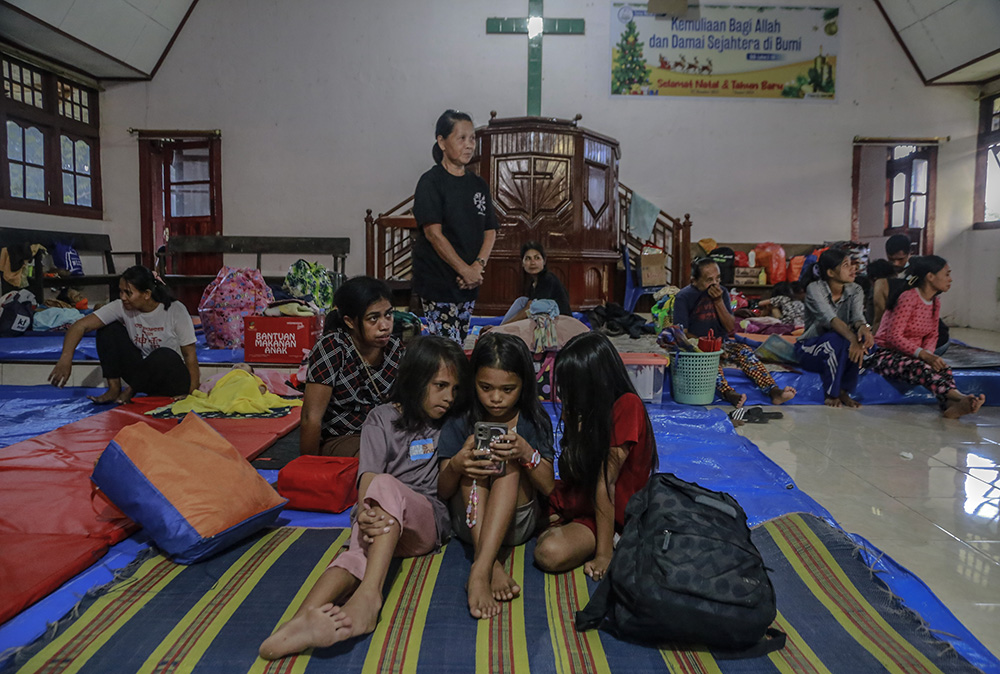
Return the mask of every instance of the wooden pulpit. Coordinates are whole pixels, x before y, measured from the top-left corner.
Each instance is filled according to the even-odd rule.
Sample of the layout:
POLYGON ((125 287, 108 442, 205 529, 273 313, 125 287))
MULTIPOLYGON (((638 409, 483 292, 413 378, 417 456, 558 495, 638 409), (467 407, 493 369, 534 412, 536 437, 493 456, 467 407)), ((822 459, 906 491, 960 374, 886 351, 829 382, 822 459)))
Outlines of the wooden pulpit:
POLYGON ((619 256, 618 207, 618 166, 620 153, 618 141, 577 125, 577 120, 531 117, 497 119, 494 115, 486 126, 477 130, 477 154, 468 167, 486 179, 493 195, 500 229, 477 303, 477 314, 503 314, 522 290, 521 245, 528 241, 539 241, 545 248, 549 269, 566 285, 573 310, 589 309, 606 301, 614 301, 614 279, 619 256))
MULTIPOLYGON (((619 143, 614 139, 578 126, 579 114, 574 120, 534 117, 497 119, 494 112, 487 126, 477 129, 477 152, 468 168, 486 179, 493 196, 500 228, 475 308, 476 315, 502 315, 523 290, 520 248, 526 241, 539 241, 547 251, 548 267, 566 285, 573 310, 587 310, 605 302, 621 302, 626 289, 636 284, 617 268, 623 251, 628 250, 633 270, 637 266, 639 252, 645 242, 628 232, 627 219, 633 191, 618 181, 619 143)), ((411 197, 375 217, 369 208, 366 215, 366 274, 386 280, 397 293, 408 295, 411 287, 413 234, 416 228, 411 197)), ((647 240, 665 251, 668 283, 679 286, 687 283, 690 261, 689 248, 691 221, 687 214, 681 219, 660 211, 647 240)))

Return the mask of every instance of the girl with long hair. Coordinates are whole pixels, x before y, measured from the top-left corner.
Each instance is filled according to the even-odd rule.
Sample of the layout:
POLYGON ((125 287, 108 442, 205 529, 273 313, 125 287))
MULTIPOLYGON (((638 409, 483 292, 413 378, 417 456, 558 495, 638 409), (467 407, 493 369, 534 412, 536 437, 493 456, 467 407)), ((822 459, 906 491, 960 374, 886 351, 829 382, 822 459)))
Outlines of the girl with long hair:
POLYGON ((556 357, 555 382, 562 406, 561 423, 563 430, 559 460, 560 477, 550 497, 550 526, 539 537, 535 550, 535 563, 545 571, 559 573, 584 565, 584 571, 596 581, 602 578, 612 558, 615 536, 624 526, 625 507, 630 497, 645 485, 658 463, 654 433, 643 403, 637 394, 619 355, 607 337, 599 333, 587 332, 571 339, 556 357))
POLYGON ((552 424, 549 416, 539 401, 532 358, 524 341, 515 336, 491 332, 478 341, 470 359, 470 382, 475 392, 469 412, 448 422, 442 432, 439 455, 442 460, 438 493, 444 499, 451 499, 452 526, 459 538, 473 546, 474 556, 467 587, 470 614, 476 618, 490 618, 500 613, 499 601, 508 601, 519 595, 520 589, 503 568, 501 551, 523 543, 534 536, 542 513, 538 494, 548 495, 554 487, 554 457, 552 424), (477 451, 475 428, 477 421, 501 425, 507 431, 489 444, 489 453, 477 451))
POLYGON ((392 558, 421 556, 435 550, 451 534, 447 507, 437 496, 438 464, 437 446, 443 422, 452 411, 462 407, 462 382, 466 379, 467 358, 455 343, 440 337, 414 337, 402 359, 389 403, 374 408, 363 424, 358 472, 358 503, 354 510, 349 548, 330 564, 313 586, 291 620, 278 628, 260 647, 260 657, 271 660, 314 647, 324 647, 374 631, 383 600, 382 591, 392 558))
POLYGON ((521 247, 521 253, 523 284, 522 296, 514 301, 502 320, 502 324, 524 319, 528 317, 528 309, 532 301, 539 299, 553 300, 559 308, 559 314, 563 316, 572 316, 568 293, 560 280, 547 267, 547 257, 542 245, 536 241, 527 241, 521 247))

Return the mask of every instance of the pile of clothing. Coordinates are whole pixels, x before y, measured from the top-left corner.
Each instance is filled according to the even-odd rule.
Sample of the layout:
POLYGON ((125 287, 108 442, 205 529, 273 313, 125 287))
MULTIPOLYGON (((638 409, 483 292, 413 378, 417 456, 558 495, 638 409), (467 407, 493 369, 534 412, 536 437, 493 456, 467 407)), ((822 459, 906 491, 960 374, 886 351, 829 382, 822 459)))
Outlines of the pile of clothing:
POLYGON ((30 264, 37 256, 46 253, 46 248, 40 244, 32 244, 22 243, 8 246, 0 249, 0 272, 7 283, 15 288, 23 288, 27 287, 34 272, 34 265, 30 264))
POLYGON ((606 304, 596 307, 587 314, 592 329, 602 332, 610 337, 628 334, 631 339, 639 339, 642 334, 656 334, 656 327, 652 322, 648 322, 642 317, 626 310, 620 305, 613 303, 606 304))

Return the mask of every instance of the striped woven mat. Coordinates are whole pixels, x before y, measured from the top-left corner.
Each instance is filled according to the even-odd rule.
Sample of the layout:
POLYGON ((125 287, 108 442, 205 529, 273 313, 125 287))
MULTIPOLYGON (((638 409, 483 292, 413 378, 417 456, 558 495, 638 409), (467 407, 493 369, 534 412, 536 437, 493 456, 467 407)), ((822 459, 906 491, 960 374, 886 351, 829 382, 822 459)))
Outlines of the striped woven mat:
POLYGON ((500 616, 488 622, 468 618, 464 585, 469 567, 469 551, 454 541, 440 553, 393 563, 378 629, 368 637, 269 663, 255 657, 259 644, 277 625, 290 618, 311 586, 347 540, 347 530, 286 528, 272 530, 210 561, 186 567, 152 554, 134 563, 127 578, 92 593, 79 607, 77 618, 62 620, 57 635, 19 654, 20 672, 117 674, 127 672, 284 673, 339 672, 528 673, 580 674, 589 672, 721 674, 776 671, 785 674, 882 672, 924 674, 978 671, 926 632, 918 617, 901 607, 855 555, 852 543, 843 534, 814 516, 795 514, 773 520, 754 530, 754 540, 768 564, 777 593, 779 614, 775 624, 789 636, 784 650, 751 660, 718 660, 708 651, 659 650, 621 642, 602 632, 577 633, 573 627, 574 612, 585 604, 594 586, 580 571, 559 575, 544 574, 531 565, 532 543, 513 550, 505 565, 523 589, 523 597, 505 605, 500 616))

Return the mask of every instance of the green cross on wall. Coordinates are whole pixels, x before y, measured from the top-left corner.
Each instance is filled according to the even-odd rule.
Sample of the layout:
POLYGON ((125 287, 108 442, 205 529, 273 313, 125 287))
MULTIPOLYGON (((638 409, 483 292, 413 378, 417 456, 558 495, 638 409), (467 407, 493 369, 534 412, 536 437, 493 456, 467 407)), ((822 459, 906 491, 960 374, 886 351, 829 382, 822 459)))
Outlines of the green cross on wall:
POLYGON ((486 34, 528 34, 528 74, 527 97, 527 116, 539 116, 541 112, 542 48, 542 38, 544 34, 567 34, 580 35, 584 34, 585 23, 583 18, 572 19, 568 18, 543 18, 543 0, 529 0, 528 17, 514 18, 487 18, 486 34))

